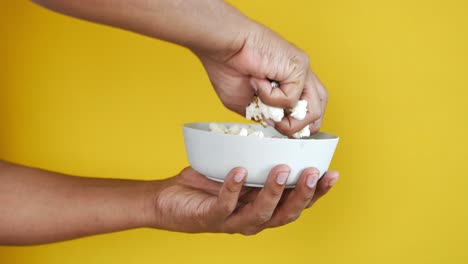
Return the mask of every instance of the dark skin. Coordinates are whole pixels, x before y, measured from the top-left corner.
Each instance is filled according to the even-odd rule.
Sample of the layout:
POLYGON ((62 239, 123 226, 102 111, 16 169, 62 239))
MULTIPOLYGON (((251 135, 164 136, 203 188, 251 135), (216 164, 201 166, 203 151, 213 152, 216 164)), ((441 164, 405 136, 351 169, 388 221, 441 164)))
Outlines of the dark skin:
POLYGON ((265 229, 287 224, 297 219, 304 210, 312 205, 328 191, 338 178, 338 172, 329 172, 316 184, 318 172, 314 167, 304 170, 295 188, 285 189, 284 181, 278 183, 279 175, 290 172, 287 165, 279 165, 272 169, 264 188, 243 187, 248 172, 242 168, 235 168, 228 174, 224 183, 212 181, 188 167, 177 175, 163 180, 148 181, 92 178, 78 177, 17 165, 0 161, 0 200, 2 204, 0 210, 0 244, 15 245, 26 245, 48 243, 86 236, 135 228, 146 227, 193 233, 210 232, 240 233, 247 235, 255 234, 265 229))

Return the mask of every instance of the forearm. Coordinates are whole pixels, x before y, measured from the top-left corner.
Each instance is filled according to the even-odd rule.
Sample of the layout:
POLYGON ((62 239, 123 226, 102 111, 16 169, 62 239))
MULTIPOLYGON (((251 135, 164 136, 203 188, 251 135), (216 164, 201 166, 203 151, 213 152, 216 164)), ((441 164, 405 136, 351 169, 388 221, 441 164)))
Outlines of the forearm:
POLYGON ((236 51, 240 49, 249 29, 256 24, 243 15, 233 7, 220 0, 120 0, 87 0, 79 1, 57 0, 32 0, 53 10, 75 17, 129 30, 142 34, 180 44, 194 50, 208 50, 216 52, 236 51))
POLYGON ((154 187, 153 182, 75 177, 42 170, 29 168, 0 161, 0 244, 15 245, 38 244, 59 241, 91 235, 111 232, 147 226, 148 222, 147 198, 150 183, 154 187))

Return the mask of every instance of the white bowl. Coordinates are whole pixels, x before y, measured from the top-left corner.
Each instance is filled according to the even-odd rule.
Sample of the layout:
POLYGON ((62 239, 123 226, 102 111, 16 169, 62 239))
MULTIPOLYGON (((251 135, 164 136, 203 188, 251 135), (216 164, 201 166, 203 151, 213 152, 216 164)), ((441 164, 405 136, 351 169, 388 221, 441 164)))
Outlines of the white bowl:
MULTIPOLYGON (((271 169, 276 165, 285 164, 292 168, 286 184, 289 188, 294 186, 304 169, 310 167, 316 167, 322 176, 328 169, 338 142, 337 136, 321 132, 308 138, 298 139, 287 139, 271 127, 264 128, 260 125, 249 125, 256 130, 261 130, 266 136, 284 137, 282 138, 263 138, 216 133, 209 130, 209 123, 190 123, 183 126, 185 146, 189 162, 193 169, 213 180, 222 182, 231 169, 242 166, 248 170, 248 174, 245 185, 259 187, 263 186, 271 169)), ((234 123, 218 123, 228 126, 234 125, 234 123)))

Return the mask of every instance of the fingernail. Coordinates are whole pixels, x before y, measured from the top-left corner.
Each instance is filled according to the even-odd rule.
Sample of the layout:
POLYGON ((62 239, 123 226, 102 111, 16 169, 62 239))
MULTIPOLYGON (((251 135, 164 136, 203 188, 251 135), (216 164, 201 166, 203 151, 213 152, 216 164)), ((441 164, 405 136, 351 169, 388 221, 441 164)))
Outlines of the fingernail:
POLYGON ((281 185, 285 184, 287 179, 289 175, 289 172, 281 172, 277 175, 276 180, 276 182, 281 185))
POLYGON ((252 79, 250 79, 250 83, 252 87, 255 91, 256 93, 258 90, 258 88, 256 82, 252 79))
POLYGON ((306 179, 306 183, 308 187, 312 189, 315 188, 318 178, 318 174, 310 174, 312 175, 308 175, 306 179))
POLYGON ((242 181, 245 177, 246 176, 245 173, 239 172, 237 173, 236 173, 234 177, 234 181, 238 183, 242 182, 242 181))
POLYGON ((337 182, 338 178, 335 178, 333 179, 328 182, 328 186, 331 187, 337 182))

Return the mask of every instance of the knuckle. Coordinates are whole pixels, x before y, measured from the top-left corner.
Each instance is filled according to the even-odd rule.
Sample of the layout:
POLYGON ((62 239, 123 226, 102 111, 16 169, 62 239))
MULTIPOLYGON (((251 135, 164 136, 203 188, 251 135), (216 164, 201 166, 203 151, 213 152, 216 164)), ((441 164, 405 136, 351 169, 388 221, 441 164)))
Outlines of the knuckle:
POLYGON ((256 213, 253 219, 252 224, 256 226, 259 225, 263 224, 269 220, 270 220, 271 216, 271 214, 267 212, 258 212, 260 213, 256 213))

